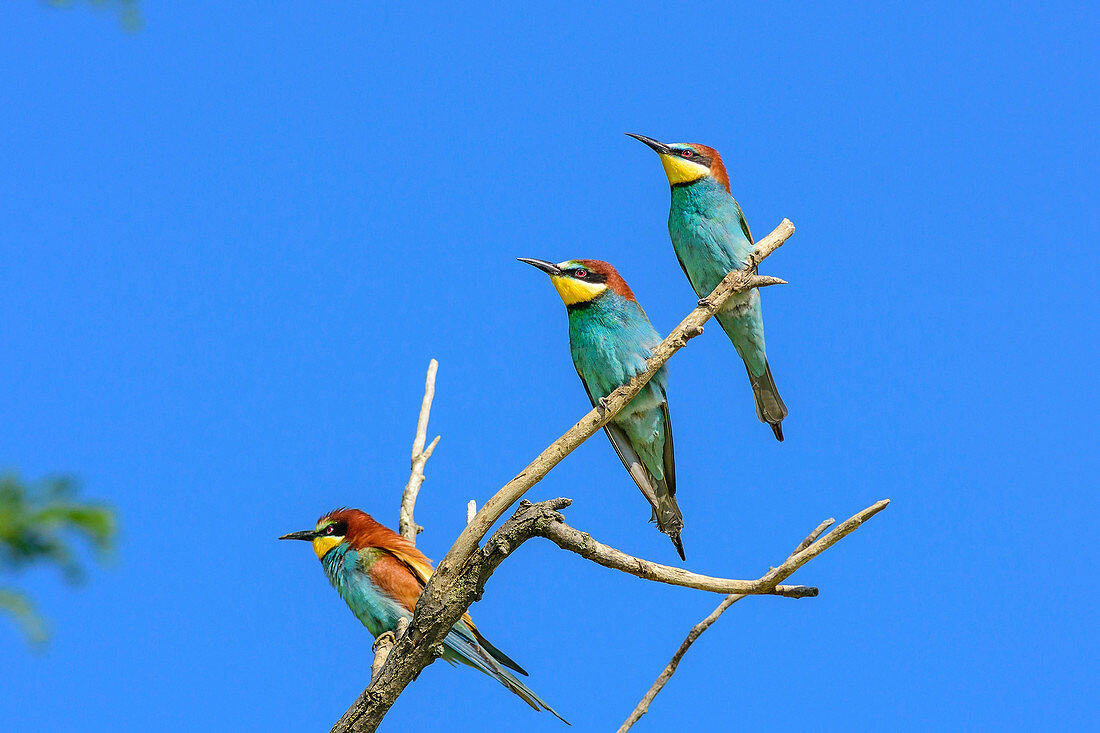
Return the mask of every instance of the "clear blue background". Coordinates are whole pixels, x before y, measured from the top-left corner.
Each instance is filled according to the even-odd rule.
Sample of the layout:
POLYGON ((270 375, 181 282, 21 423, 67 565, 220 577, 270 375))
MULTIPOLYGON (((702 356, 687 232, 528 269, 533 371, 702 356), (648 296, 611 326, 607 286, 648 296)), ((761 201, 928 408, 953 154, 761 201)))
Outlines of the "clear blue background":
MULTIPOLYGON (((431 432, 443 434, 418 505, 422 550, 438 560, 464 523, 466 501, 485 499, 588 409, 568 355, 565 310, 544 276, 512 258, 600 257, 618 265, 660 331, 668 332, 695 303, 666 237, 668 188, 655 155, 623 132, 709 144, 723 152, 738 197, 758 238, 789 216, 799 231, 763 268, 791 282, 764 294, 770 361, 791 412, 783 445, 754 417, 746 377, 728 341, 713 328, 672 360, 670 389, 689 568, 715 575, 758 577, 825 516, 841 519, 886 496, 892 507, 794 577, 823 590, 817 600, 746 599, 699 641, 637 730, 752 728, 884 729, 1076 727, 1096 713, 1096 293, 1099 21, 1095 3, 1034 7, 947 3, 880 10, 784 4, 551 4, 481 10, 476 5, 368 8, 362 3, 143 3, 144 31, 126 35, 110 13, 8 0, 0 16, 0 344, 0 466, 34 477, 70 471, 119 511, 123 531, 115 562, 74 591, 47 569, 17 578, 54 625, 48 652, 34 655, 11 622, 0 625, 0 719, 7 730, 326 730, 368 681, 371 639, 330 588, 308 546, 274 541, 336 505, 355 505, 394 525, 428 358, 441 361, 431 432)), ((487 636, 532 671, 531 685, 583 731, 617 727, 716 595, 637 581, 533 540, 499 570, 473 612, 487 636)), ((670 543, 646 523, 648 510, 603 437, 596 435, 528 495, 574 497, 569 522, 626 551, 678 565, 670 543)), ((435 664, 403 694, 383 726, 388 730, 564 730, 474 671, 435 664)))

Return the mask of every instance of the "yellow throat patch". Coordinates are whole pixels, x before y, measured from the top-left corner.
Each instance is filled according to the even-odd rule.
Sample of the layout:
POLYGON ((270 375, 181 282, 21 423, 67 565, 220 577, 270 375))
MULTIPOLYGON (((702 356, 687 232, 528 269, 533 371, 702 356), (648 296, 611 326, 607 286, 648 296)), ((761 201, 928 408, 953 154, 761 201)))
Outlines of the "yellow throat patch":
POLYGON ((710 174, 709 168, 676 155, 666 154, 660 154, 660 158, 668 179, 671 185, 694 182, 710 174))
POLYGON ((551 276, 551 281, 566 306, 591 301, 608 287, 605 283, 588 283, 564 276, 551 276))
POLYGON ((328 536, 317 537, 312 540, 312 546, 318 559, 322 558, 327 552, 340 543, 343 539, 342 537, 328 536))

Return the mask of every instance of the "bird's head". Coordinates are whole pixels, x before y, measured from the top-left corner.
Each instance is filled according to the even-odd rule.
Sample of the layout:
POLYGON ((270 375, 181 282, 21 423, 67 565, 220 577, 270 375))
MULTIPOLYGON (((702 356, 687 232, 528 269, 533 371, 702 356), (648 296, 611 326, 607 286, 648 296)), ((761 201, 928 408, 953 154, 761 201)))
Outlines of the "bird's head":
POLYGON ((728 175, 718 152, 710 147, 695 143, 675 143, 667 144, 639 134, 627 133, 627 135, 641 141, 655 151, 659 156, 671 186, 691 184, 712 177, 729 192, 730 188, 728 175))
POLYGON ((580 306, 591 302, 609 292, 614 292, 630 300, 635 300, 634 294, 612 265, 606 262, 588 259, 570 260, 555 264, 547 261, 528 258, 517 258, 522 262, 529 264, 547 273, 550 277, 552 283, 567 307, 580 306))
POLYGON ((280 540, 297 540, 310 541, 318 559, 322 558, 335 547, 345 543, 356 550, 362 547, 368 535, 379 524, 369 515, 357 509, 342 508, 327 513, 318 520, 314 529, 294 532, 279 537, 280 540))

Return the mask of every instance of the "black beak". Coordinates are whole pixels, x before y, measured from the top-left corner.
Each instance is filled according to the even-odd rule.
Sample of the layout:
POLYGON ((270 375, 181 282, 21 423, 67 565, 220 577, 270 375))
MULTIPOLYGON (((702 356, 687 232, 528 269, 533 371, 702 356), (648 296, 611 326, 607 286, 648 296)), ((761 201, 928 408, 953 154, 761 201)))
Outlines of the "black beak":
POLYGON ((304 530, 287 534, 280 537, 277 539, 284 540, 296 540, 311 541, 317 537, 317 534, 315 530, 304 530))
POLYGON ((642 135, 631 133, 625 133, 629 136, 642 142, 659 154, 666 154, 670 152, 671 148, 667 145, 651 138, 642 135))
POLYGON ((533 266, 543 271, 552 276, 557 276, 562 274, 562 270, 555 264, 547 261, 529 258, 517 258, 517 260, 533 266))

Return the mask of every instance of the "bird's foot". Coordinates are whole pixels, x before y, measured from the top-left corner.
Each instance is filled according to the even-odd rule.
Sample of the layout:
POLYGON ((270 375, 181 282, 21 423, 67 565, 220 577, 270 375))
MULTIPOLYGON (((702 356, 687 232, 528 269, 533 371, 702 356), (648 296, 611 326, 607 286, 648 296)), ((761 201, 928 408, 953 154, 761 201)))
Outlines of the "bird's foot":
POLYGON ((396 637, 392 631, 385 631, 376 638, 372 648, 373 651, 378 652, 380 648, 392 646, 396 641, 396 637))
POLYGON ((610 409, 606 396, 600 398, 597 402, 598 408, 602 414, 606 414, 610 409))

